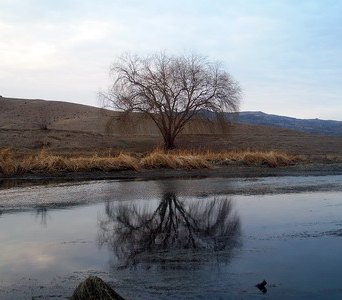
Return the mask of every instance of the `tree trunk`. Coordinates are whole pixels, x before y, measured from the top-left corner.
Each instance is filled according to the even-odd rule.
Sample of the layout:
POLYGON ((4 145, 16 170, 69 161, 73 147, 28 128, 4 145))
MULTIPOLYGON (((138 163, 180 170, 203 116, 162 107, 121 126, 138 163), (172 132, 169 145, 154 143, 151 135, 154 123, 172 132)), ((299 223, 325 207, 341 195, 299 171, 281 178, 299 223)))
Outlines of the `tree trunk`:
POLYGON ((164 136, 164 146, 165 150, 170 150, 175 149, 175 143, 174 145, 175 139, 176 137, 170 134, 168 134, 164 136))

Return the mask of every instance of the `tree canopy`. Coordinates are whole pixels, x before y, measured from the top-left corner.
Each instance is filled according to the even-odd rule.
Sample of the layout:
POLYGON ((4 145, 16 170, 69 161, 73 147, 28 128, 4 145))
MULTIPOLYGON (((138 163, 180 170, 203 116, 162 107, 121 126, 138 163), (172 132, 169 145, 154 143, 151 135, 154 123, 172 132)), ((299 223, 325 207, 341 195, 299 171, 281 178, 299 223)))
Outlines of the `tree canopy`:
POLYGON ((236 112, 239 106, 241 91, 238 83, 223 69, 219 63, 211 62, 206 58, 195 54, 178 56, 173 56, 162 53, 143 56, 128 54, 123 56, 111 66, 111 74, 113 78, 113 84, 106 93, 102 94, 106 106, 129 112, 141 112, 148 115, 159 129, 163 137, 165 148, 170 149, 174 148, 176 138, 181 132, 186 124, 201 110, 205 110, 216 113, 229 111, 236 112))

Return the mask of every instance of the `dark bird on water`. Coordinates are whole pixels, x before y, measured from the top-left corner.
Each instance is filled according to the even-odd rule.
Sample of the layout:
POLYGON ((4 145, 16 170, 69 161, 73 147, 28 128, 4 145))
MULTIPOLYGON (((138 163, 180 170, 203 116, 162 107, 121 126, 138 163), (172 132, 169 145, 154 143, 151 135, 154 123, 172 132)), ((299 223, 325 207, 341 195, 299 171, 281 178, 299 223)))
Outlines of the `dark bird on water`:
POLYGON ((263 281, 257 284, 256 283, 256 287, 263 293, 266 293, 267 292, 267 288, 266 287, 267 283, 266 280, 263 280, 263 281))

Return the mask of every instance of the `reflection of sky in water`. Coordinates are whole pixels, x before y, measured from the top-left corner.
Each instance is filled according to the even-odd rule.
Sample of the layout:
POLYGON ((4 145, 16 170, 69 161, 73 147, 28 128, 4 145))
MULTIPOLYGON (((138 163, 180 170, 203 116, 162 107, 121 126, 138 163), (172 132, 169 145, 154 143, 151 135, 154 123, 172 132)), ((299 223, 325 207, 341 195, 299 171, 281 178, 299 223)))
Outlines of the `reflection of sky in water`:
POLYGON ((0 261, 1 279, 7 278, 11 280, 19 276, 37 277, 43 281, 50 280, 55 275, 71 272, 78 269, 82 269, 85 264, 88 268, 99 264, 106 265, 106 259, 100 255, 99 250, 96 246, 97 224, 96 213, 104 205, 98 205, 71 210, 56 210, 48 211, 51 217, 47 222, 46 226, 42 226, 39 219, 35 219, 35 212, 26 212, 18 214, 3 215, 0 220, 1 228, 6 228, 6 231, 1 230, 1 244, 0 261))
MULTIPOLYGON (((178 191, 179 199, 188 203, 208 201, 212 196, 205 197, 203 193, 218 194, 216 198, 226 198, 225 191, 248 185, 245 181, 216 179, 151 182, 93 182, 75 186, 69 185, 22 189, 18 188, 5 190, 6 201, 2 201, 4 194, 0 195, 1 206, 4 212, 0 217, 0 299, 6 299, 46 295, 70 295, 74 287, 87 275, 95 274, 112 283, 122 295, 132 299, 147 298, 187 298, 196 297, 254 299, 260 295, 253 285, 265 278, 269 283, 268 296, 275 299, 297 298, 302 299, 341 299, 342 254, 342 202, 340 189, 341 177, 336 175, 329 180, 325 177, 297 178, 260 179, 261 184, 272 183, 272 189, 287 188, 292 185, 307 185, 336 183, 332 191, 289 193, 282 193, 262 195, 231 195, 233 209, 241 221, 242 245, 234 249, 231 259, 227 261, 216 259, 212 253, 205 251, 196 254, 202 261, 191 260, 191 254, 187 262, 174 262, 166 268, 140 268, 116 269, 117 259, 109 246, 98 246, 99 220, 106 216, 105 209, 106 202, 111 198, 115 206, 121 201, 152 208, 157 207, 163 192, 178 191), (55 204, 59 197, 74 204, 69 209, 57 208, 55 204), (42 203, 47 207, 45 222, 37 212, 42 203), (5 204, 16 200, 23 205, 19 211, 13 210, 14 206, 5 204), (38 208, 32 209, 36 199, 39 203, 38 208), (197 198, 191 195, 203 195, 197 198)), ((254 191, 260 188, 254 180, 251 186, 254 191)))

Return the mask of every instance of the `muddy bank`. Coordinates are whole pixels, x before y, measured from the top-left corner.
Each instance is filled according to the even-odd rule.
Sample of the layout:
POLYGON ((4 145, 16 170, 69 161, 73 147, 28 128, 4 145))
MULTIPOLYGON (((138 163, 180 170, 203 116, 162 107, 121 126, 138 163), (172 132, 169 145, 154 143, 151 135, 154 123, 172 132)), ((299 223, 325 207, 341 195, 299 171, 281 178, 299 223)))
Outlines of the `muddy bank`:
POLYGON ((271 168, 267 166, 229 166, 187 170, 181 169, 144 169, 137 171, 128 170, 107 172, 103 171, 75 172, 46 173, 40 172, 20 175, 0 176, 0 181, 32 181, 39 180, 74 181, 111 179, 124 180, 148 180, 174 178, 202 178, 206 177, 239 178, 262 177, 275 176, 313 176, 336 175, 342 175, 342 163, 327 164, 317 163, 301 164, 292 166, 271 168))

